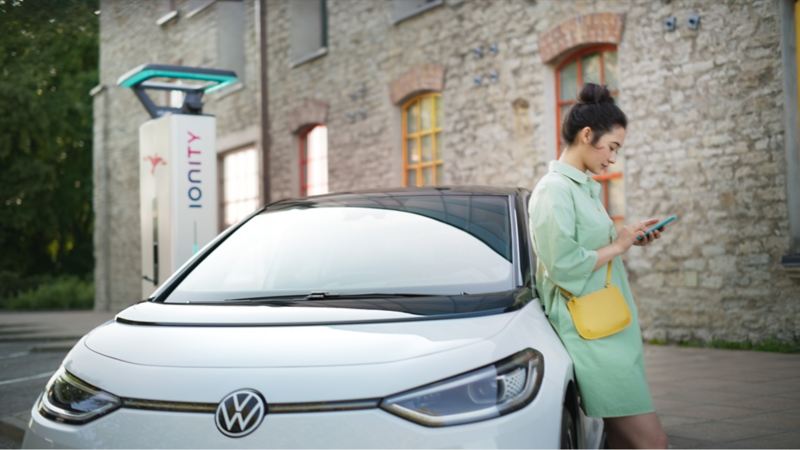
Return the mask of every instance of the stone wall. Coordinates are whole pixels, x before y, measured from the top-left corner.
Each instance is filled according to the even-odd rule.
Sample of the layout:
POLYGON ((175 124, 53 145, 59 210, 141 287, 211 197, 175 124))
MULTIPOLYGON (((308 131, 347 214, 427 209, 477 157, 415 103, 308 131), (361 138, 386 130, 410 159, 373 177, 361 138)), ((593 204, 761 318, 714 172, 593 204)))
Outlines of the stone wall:
MULTIPOLYGON (((402 185, 401 114, 392 88, 412 71, 435 67, 443 71, 441 91, 444 119, 442 136, 443 184, 483 184, 533 187, 556 154, 554 65, 568 52, 595 39, 618 44, 620 102, 630 121, 624 150, 625 221, 678 213, 680 219, 654 246, 633 249, 625 256, 646 339, 797 340, 800 327, 800 281, 787 277, 779 262, 790 246, 783 147, 783 95, 778 6, 774 1, 617 1, 453 0, 393 25, 390 2, 328 0, 328 53, 292 68, 290 64, 288 7, 285 0, 267 0, 271 154, 269 178, 273 201, 299 192, 297 132, 305 118, 324 118, 329 138, 329 187, 334 191, 402 185), (679 27, 671 33, 663 30, 662 20, 674 14, 679 27), (686 20, 693 13, 701 15, 700 29, 690 30, 686 20), (472 49, 483 48, 481 58, 472 49)), ((154 2, 104 1, 101 6, 101 79, 108 89, 96 97, 96 167, 98 228, 98 251, 98 306, 105 288, 116 306, 137 298, 139 264, 136 129, 147 117, 131 93, 111 86, 120 74, 134 65, 160 58, 181 58, 184 65, 207 63, 203 29, 214 29, 212 10, 160 28, 153 23, 159 15, 154 2)), ((218 135, 258 125, 258 55, 254 3, 248 0, 247 67, 245 89, 208 102, 208 109, 219 116, 218 135)))
MULTIPOLYGON (((669 237, 631 258, 629 267, 642 306, 645 335, 673 340, 685 338, 743 340, 757 340, 774 337, 797 340, 800 321, 800 282, 788 278, 779 262, 790 246, 783 144, 783 91, 780 52, 780 19, 776 2, 700 2, 696 4, 675 2, 658 12, 673 8, 679 18, 697 10, 702 16, 701 28, 695 32, 684 27, 660 37, 636 26, 628 28, 620 54, 626 106, 633 127, 627 151, 628 210, 641 217, 672 212, 682 217, 669 237)), ((629 16, 647 14, 647 4, 631 9, 629 16)))
POLYGON ((331 105, 328 118, 330 189, 341 190, 401 185, 400 108, 393 102, 391 86, 412 68, 433 64, 444 66, 443 183, 534 186, 555 154, 554 63, 562 49, 598 40, 618 43, 620 102, 631 120, 624 148, 626 221, 677 214, 681 220, 657 243, 645 249, 633 248, 626 257, 645 337, 672 340, 700 339, 759 340, 774 337, 784 340, 798 339, 800 284, 786 276, 779 262, 789 247, 782 128, 783 102, 778 8, 774 2, 635 1, 452 1, 395 25, 391 24, 389 3, 329 1, 329 54, 291 69, 288 63, 286 2, 269 1, 270 79, 273 153, 272 188, 277 197, 296 195, 296 142, 283 117, 308 97, 331 105), (580 17, 598 17, 599 32, 576 36, 575 24, 591 25, 580 17), (672 14, 679 20, 676 32, 665 32, 661 21, 672 14), (700 29, 690 30, 686 21, 693 12, 702 16, 700 29), (352 111, 366 111, 366 118, 354 121, 347 119, 352 111), (350 97, 364 85, 368 95, 354 102, 350 97), (622 17, 622 37, 615 33, 615 18, 622 17), (486 79, 494 70, 499 75, 496 84, 486 79), (483 58, 476 57, 472 49, 483 47, 483 58), (497 44, 497 54, 487 51, 491 44, 497 44), (474 84, 477 76, 485 78, 481 86, 474 84))

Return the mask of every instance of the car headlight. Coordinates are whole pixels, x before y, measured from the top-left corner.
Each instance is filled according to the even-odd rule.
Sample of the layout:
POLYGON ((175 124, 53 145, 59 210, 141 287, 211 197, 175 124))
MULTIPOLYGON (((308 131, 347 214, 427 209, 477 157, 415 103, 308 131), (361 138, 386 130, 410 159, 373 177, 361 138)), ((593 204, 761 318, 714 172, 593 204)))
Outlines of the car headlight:
POLYGON ((526 349, 493 364, 438 382, 389 397, 383 400, 380 406, 385 410, 401 417, 426 426, 435 427, 447 426, 484 420, 510 413, 524 407, 534 399, 541 384, 544 363, 541 353, 531 349, 526 349))
POLYGON ((68 372, 62 367, 50 379, 41 398, 39 405, 39 413, 52 420, 70 424, 83 424, 112 411, 118 408, 121 403, 120 399, 112 394, 103 391, 84 382, 68 372))

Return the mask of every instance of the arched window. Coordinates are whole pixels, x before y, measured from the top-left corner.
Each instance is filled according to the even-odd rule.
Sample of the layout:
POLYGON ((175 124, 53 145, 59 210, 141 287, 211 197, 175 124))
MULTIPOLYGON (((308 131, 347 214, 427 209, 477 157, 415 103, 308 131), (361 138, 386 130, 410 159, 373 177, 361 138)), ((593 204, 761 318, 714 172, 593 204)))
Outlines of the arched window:
POLYGON ((439 147, 441 131, 440 126, 442 122, 440 102, 441 95, 437 93, 428 93, 414 97, 402 105, 402 111, 404 186, 436 186, 441 175, 442 160, 439 155, 439 147))
MULTIPOLYGON (((617 56, 616 45, 600 45, 581 49, 567 56, 556 68, 556 93, 557 141, 556 158, 559 157, 564 146, 561 135, 561 125, 571 106, 576 103, 577 96, 583 86, 587 81, 607 86, 615 100, 618 100, 617 56)), ((624 162, 621 152, 615 164, 610 167, 607 174, 594 176, 594 179, 601 183, 603 187, 603 202, 609 214, 615 222, 621 222, 624 218, 624 205, 623 174, 624 162)))

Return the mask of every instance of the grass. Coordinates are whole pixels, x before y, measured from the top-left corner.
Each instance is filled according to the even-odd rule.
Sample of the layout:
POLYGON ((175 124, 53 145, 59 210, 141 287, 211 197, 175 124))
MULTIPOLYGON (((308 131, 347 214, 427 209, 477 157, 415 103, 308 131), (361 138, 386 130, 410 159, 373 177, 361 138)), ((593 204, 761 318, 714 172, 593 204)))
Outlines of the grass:
POLYGON ((782 353, 800 353, 800 341, 783 341, 773 338, 769 338, 758 342, 744 341, 742 342, 713 339, 709 342, 696 339, 685 340, 676 342, 671 342, 661 339, 652 339, 647 341, 648 344, 655 345, 676 345, 681 347, 708 348, 739 350, 745 350, 782 353))
POLYGON ((0 309, 9 310, 57 310, 92 309, 94 300, 94 284, 90 281, 85 281, 75 276, 63 276, 41 284, 36 287, 22 292, 12 297, 0 300, 0 309))

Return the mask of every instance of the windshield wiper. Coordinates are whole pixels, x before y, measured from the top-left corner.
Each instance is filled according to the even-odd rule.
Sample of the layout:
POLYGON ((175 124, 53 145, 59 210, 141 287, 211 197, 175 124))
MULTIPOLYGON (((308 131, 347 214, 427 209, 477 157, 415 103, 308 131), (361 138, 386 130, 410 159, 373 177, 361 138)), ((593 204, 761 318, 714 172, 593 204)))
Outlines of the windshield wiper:
POLYGON ((344 299, 375 298, 397 298, 406 297, 404 298, 413 297, 438 297, 444 295, 438 294, 404 293, 370 293, 348 294, 342 294, 323 292, 312 292, 304 298, 307 300, 344 299))
POLYGON ((288 305, 300 302, 307 301, 345 299, 384 298, 400 298, 423 297, 441 297, 447 295, 435 294, 407 293, 367 293, 349 294, 322 292, 312 292, 306 295, 299 294, 276 296, 250 297, 223 300, 223 303, 258 303, 281 304, 288 305))

